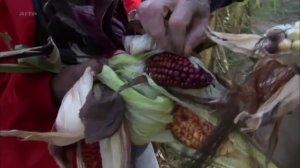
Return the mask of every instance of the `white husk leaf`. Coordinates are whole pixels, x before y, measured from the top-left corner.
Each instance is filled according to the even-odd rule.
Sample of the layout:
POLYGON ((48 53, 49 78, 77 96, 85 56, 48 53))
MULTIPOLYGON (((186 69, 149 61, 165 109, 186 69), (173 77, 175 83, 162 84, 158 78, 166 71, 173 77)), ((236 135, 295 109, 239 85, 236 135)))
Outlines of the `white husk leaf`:
POLYGON ((158 45, 156 45, 150 36, 146 34, 142 35, 138 35, 130 36, 126 36, 124 42, 125 50, 132 55, 136 55, 144 53, 147 51, 152 51, 159 50, 158 45))
POLYGON ((130 168, 130 144, 129 138, 125 129, 125 127, 124 123, 123 123, 119 130, 110 137, 100 140, 99 145, 100 143, 100 152, 102 160, 102 168, 130 168))
POLYGON ((86 100, 86 98, 93 85, 93 79, 94 73, 91 69, 90 67, 87 67, 84 73, 81 77, 67 93, 64 97, 61 105, 55 122, 55 126, 58 132, 72 133, 75 134, 79 136, 83 136, 84 134, 84 126, 79 117, 79 113, 81 108, 84 104, 86 100))

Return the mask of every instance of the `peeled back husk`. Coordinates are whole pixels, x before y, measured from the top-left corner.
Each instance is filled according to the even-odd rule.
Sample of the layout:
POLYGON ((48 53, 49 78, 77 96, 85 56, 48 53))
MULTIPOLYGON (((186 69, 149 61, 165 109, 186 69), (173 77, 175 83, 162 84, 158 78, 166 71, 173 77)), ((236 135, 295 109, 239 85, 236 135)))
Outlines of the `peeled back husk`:
POLYGON ((278 119, 288 114, 288 113, 293 111, 296 107, 300 105, 300 88, 299 84, 300 80, 300 76, 299 75, 295 75, 286 83, 273 94, 272 95, 266 102, 261 105, 255 114, 250 114, 246 112, 243 112, 238 115, 235 119, 236 123, 241 121, 244 122, 247 127, 241 129, 244 130, 257 130, 261 125, 263 120, 267 117, 270 118, 267 120, 273 120, 278 119))
MULTIPOLYGON (((152 137, 160 133, 165 126, 172 121, 171 111, 173 108, 173 102, 164 96, 160 95, 152 99, 145 96, 136 90, 132 88, 128 88, 120 93, 126 103, 127 110, 125 114, 133 143, 140 145, 148 143, 152 137), (162 120, 163 117, 166 120, 162 120)), ((127 82, 123 81, 113 69, 105 65, 104 64, 102 71, 98 76, 98 79, 104 84, 116 91, 127 82)))

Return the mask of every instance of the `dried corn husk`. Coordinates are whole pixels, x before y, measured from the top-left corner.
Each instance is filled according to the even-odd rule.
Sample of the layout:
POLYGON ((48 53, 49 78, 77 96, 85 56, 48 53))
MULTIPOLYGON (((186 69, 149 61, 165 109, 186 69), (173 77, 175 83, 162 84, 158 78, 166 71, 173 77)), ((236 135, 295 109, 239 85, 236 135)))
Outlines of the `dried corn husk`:
POLYGON ((44 133, 34 132, 18 130, 11 130, 7 131, 0 131, 0 136, 7 137, 12 137, 12 136, 16 137, 23 138, 24 141, 43 141, 53 145, 60 146, 64 146, 72 144, 78 141, 84 137, 76 135, 75 135, 71 133, 52 132, 48 132, 44 133))
POLYGON ((241 130, 257 130, 261 125, 264 119, 265 120, 273 120, 278 119, 284 116, 293 111, 296 107, 300 105, 300 84, 299 86, 300 80, 300 75, 296 75, 293 77, 285 84, 279 89, 265 102, 260 106, 255 114, 250 114, 246 112, 245 111, 239 114, 235 119, 236 123, 241 121, 245 123, 247 127, 246 127, 241 130))
POLYGON ((212 31, 209 29, 208 28, 206 33, 210 39, 216 43, 221 46, 223 46, 236 53, 244 54, 248 56, 251 56, 255 50, 256 49, 256 45, 262 37, 262 36, 257 35, 253 34, 235 34, 216 32, 212 31))

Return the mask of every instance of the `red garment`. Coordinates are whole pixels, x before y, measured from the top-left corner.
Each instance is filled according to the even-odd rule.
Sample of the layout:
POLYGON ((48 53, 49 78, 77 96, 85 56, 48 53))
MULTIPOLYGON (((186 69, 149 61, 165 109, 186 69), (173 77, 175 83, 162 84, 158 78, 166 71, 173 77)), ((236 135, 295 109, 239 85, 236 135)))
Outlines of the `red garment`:
MULTIPOLYGON (((49 86, 52 75, 48 73, 38 74, 31 74, 27 75, 21 74, 8 74, 0 73, 0 130, 7 130, 16 129, 32 131, 38 131, 43 132, 50 131, 55 119, 57 110, 53 105, 51 100, 50 85, 49 86)), ((42 168, 40 167, 54 168, 58 167, 49 153, 47 147, 47 143, 37 142, 25 142, 15 138, 6 138, 0 137, 0 168, 42 168)), ((12 39, 12 46, 19 44, 30 46, 34 45, 35 27, 35 21, 32 3, 32 0, 0 0, 0 32, 8 32, 12 39)), ((4 51, 6 49, 2 41, 0 41, 0 51, 4 51)), ((12 63, 17 60, 1 60, 1 63, 12 63)))
POLYGON ((139 6, 141 2, 141 0, 124 0, 125 8, 127 12, 128 13, 136 9, 137 9, 138 5, 139 6))

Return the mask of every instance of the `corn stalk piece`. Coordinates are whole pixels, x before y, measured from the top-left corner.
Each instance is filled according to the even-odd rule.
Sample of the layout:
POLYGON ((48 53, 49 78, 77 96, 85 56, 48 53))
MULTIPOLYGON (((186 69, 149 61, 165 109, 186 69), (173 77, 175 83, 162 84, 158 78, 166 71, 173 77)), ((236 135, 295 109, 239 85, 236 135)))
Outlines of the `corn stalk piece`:
POLYGON ((42 46, 35 47, 31 48, 25 48, 24 46, 20 45, 15 47, 15 50, 3 52, 0 52, 0 59, 9 58, 17 58, 18 62, 17 64, 0 64, 0 72, 10 72, 29 73, 33 73, 45 71, 56 73, 60 72, 61 66, 60 54, 58 49, 54 42, 53 42, 52 38, 48 38, 48 43, 42 46))

